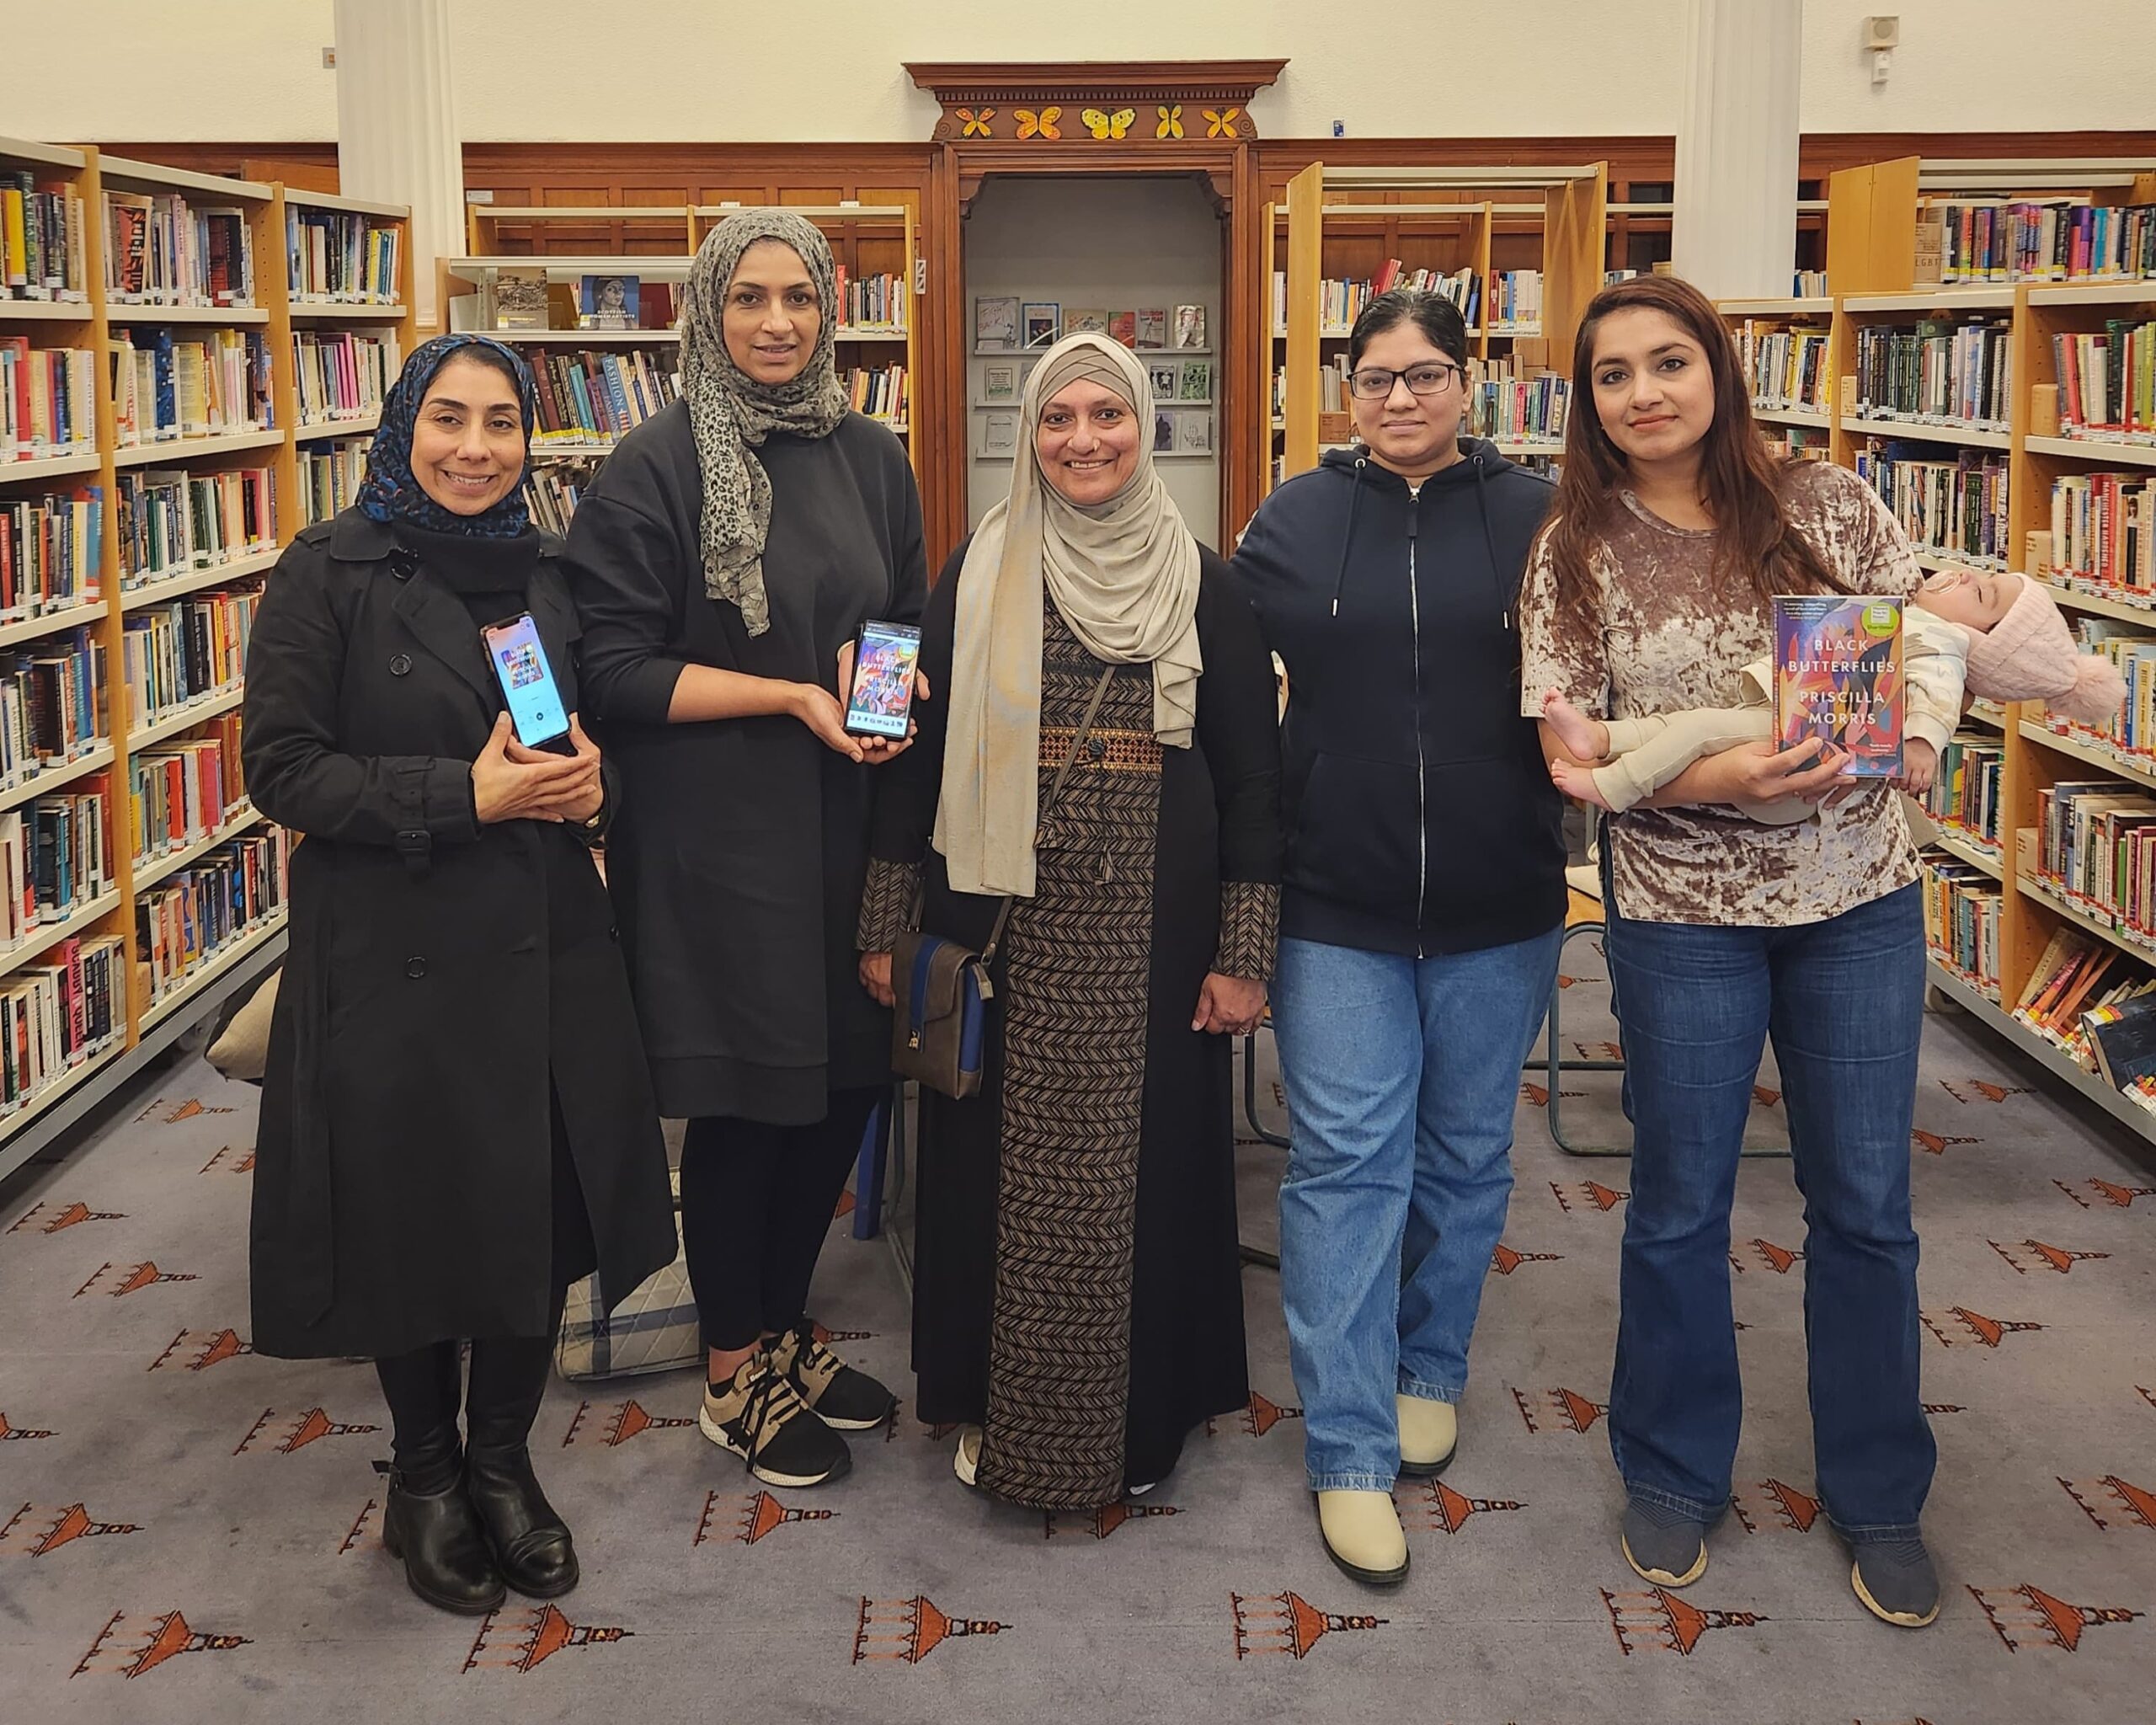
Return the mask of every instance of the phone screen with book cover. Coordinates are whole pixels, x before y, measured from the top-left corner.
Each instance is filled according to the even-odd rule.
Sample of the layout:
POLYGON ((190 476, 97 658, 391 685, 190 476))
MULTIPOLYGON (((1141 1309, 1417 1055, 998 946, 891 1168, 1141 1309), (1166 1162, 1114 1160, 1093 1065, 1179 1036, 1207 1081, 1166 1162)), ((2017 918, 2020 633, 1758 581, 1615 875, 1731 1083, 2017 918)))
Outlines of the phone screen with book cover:
POLYGON ((857 639, 852 684, 846 705, 845 728, 848 734, 901 740, 908 734, 921 638, 920 628, 908 624, 871 620, 862 624, 857 639))
POLYGON ((511 716, 517 740, 528 748, 565 754, 572 751, 567 712, 533 619, 528 611, 483 629, 489 660, 511 716))
POLYGON ((1901 772, 1904 701, 1901 599, 1802 594, 1774 597, 1776 651, 1774 694, 1776 737, 1784 749, 1815 737, 1849 756, 1846 772, 1855 777, 1889 777, 1901 772))

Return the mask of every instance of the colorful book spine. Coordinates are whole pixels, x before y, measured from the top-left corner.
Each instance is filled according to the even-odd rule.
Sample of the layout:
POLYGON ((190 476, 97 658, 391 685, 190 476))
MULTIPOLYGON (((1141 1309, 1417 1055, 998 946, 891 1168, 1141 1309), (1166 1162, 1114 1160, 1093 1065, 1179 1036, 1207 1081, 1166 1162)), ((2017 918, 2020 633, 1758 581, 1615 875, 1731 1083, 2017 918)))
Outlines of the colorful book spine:
POLYGON ((83 200, 70 184, 63 180, 40 183, 30 171, 0 169, 0 302, 13 300, 82 303, 87 301, 85 216, 83 200))
POLYGON ((398 304, 400 301, 399 273, 403 234, 398 226, 360 212, 339 211, 287 203, 286 231, 286 271, 291 300, 308 303, 398 304))
POLYGON ((1831 412, 1828 388, 1830 362, 1828 332, 1824 329, 1763 319, 1746 318, 1732 329, 1755 407, 1767 410, 1831 412))
POLYGON ((1933 319, 1909 328, 1865 323, 1856 327, 1855 379, 1858 417, 1868 419, 1904 419, 1926 424, 2004 430, 2009 420, 2013 385, 2009 325, 2000 322, 1949 323, 1933 319))
POLYGON ((55 614, 96 601, 101 595, 102 549, 107 515, 101 487, 86 486, 70 493, 0 495, 0 621, 16 622, 55 614))
POLYGON ((10 460, 36 460, 95 450, 98 368, 95 354, 88 349, 34 348, 24 336, 0 336, 0 469, 10 460))
POLYGON ((1894 514, 1913 546, 1923 551, 1986 569, 2006 569, 2009 563, 2008 457, 2004 451, 1964 451, 1943 457, 1937 445, 1865 439, 1856 448, 1855 469, 1894 514))

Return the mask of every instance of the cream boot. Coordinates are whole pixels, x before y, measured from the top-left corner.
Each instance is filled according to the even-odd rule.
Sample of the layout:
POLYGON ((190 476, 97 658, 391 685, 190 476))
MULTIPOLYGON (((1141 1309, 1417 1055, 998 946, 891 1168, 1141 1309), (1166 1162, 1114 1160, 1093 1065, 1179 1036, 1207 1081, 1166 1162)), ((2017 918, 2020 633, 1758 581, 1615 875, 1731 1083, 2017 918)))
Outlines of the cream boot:
POLYGON ((1328 1555, 1340 1569, 1355 1579, 1374 1585, 1390 1586, 1404 1581, 1408 1572, 1409 1556, 1404 1531, 1390 1493, 1374 1490, 1331 1490, 1316 1493, 1321 1536, 1328 1555))
POLYGON ((983 1428, 969 1424, 960 1427, 958 1445, 953 1459, 955 1475, 963 1483, 970 1487, 977 1485, 977 1473, 984 1434, 983 1428))
POLYGON ((1441 1473, 1453 1458, 1458 1439, 1456 1409, 1453 1404, 1431 1399, 1396 1395, 1396 1406, 1401 1475, 1423 1478, 1441 1473))

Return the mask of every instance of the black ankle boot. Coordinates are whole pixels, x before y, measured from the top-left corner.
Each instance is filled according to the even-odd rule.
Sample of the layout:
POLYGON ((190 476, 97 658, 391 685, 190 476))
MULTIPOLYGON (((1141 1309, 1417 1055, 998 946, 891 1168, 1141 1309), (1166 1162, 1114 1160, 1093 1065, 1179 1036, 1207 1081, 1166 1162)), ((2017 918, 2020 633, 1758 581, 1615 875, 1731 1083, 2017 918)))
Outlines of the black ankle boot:
POLYGON ((504 1583, 464 1488, 457 1418, 462 1375, 457 1344, 446 1341, 404 1354, 378 1359, 376 1367, 394 1419, 393 1467, 382 1525, 383 1545, 392 1557, 402 1559, 408 1583, 416 1595, 442 1610, 464 1615, 483 1615, 499 1606, 505 1597, 504 1583))
POLYGON ((498 1565, 512 1589, 528 1597, 545 1599, 563 1595, 577 1584, 579 1569, 568 1530, 547 1501, 532 1471, 526 1443, 543 1394, 552 1360, 552 1338, 548 1337, 478 1339, 472 1346, 466 1407, 467 1431, 466 1487, 486 1531, 498 1565))
POLYGON ((503 1578, 516 1592, 527 1597, 547 1600, 565 1594, 576 1586, 580 1574, 570 1531, 547 1500, 532 1470, 526 1445, 520 1441, 513 1448, 481 1449, 475 1418, 464 1486, 503 1578))
POLYGON ((402 1476, 393 1473, 382 1524, 383 1545, 392 1557, 403 1560, 408 1584, 419 1597, 440 1609, 461 1615, 482 1616, 501 1605, 505 1597, 504 1583, 461 1477, 453 1477, 446 1488, 425 1494, 411 1490, 402 1476))

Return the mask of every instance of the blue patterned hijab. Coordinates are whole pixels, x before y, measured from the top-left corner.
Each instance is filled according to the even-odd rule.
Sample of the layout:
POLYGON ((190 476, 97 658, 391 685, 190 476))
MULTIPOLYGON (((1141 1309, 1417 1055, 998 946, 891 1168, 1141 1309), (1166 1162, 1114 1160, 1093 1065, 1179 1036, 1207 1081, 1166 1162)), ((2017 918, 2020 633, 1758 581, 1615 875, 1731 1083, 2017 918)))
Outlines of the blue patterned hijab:
POLYGON ((408 525, 432 531, 509 539, 526 532, 531 526, 525 486, 528 478, 530 441, 536 420, 537 398, 530 371, 522 358, 505 344, 482 334, 448 334, 427 340, 412 353, 386 398, 378 430, 370 449, 366 475, 355 500, 360 511, 377 522, 408 525), (478 515, 462 515, 437 503, 420 485, 410 467, 413 434, 419 409, 435 377, 451 358, 463 350, 476 347, 506 359, 516 381, 526 441, 526 468, 515 489, 478 515))

